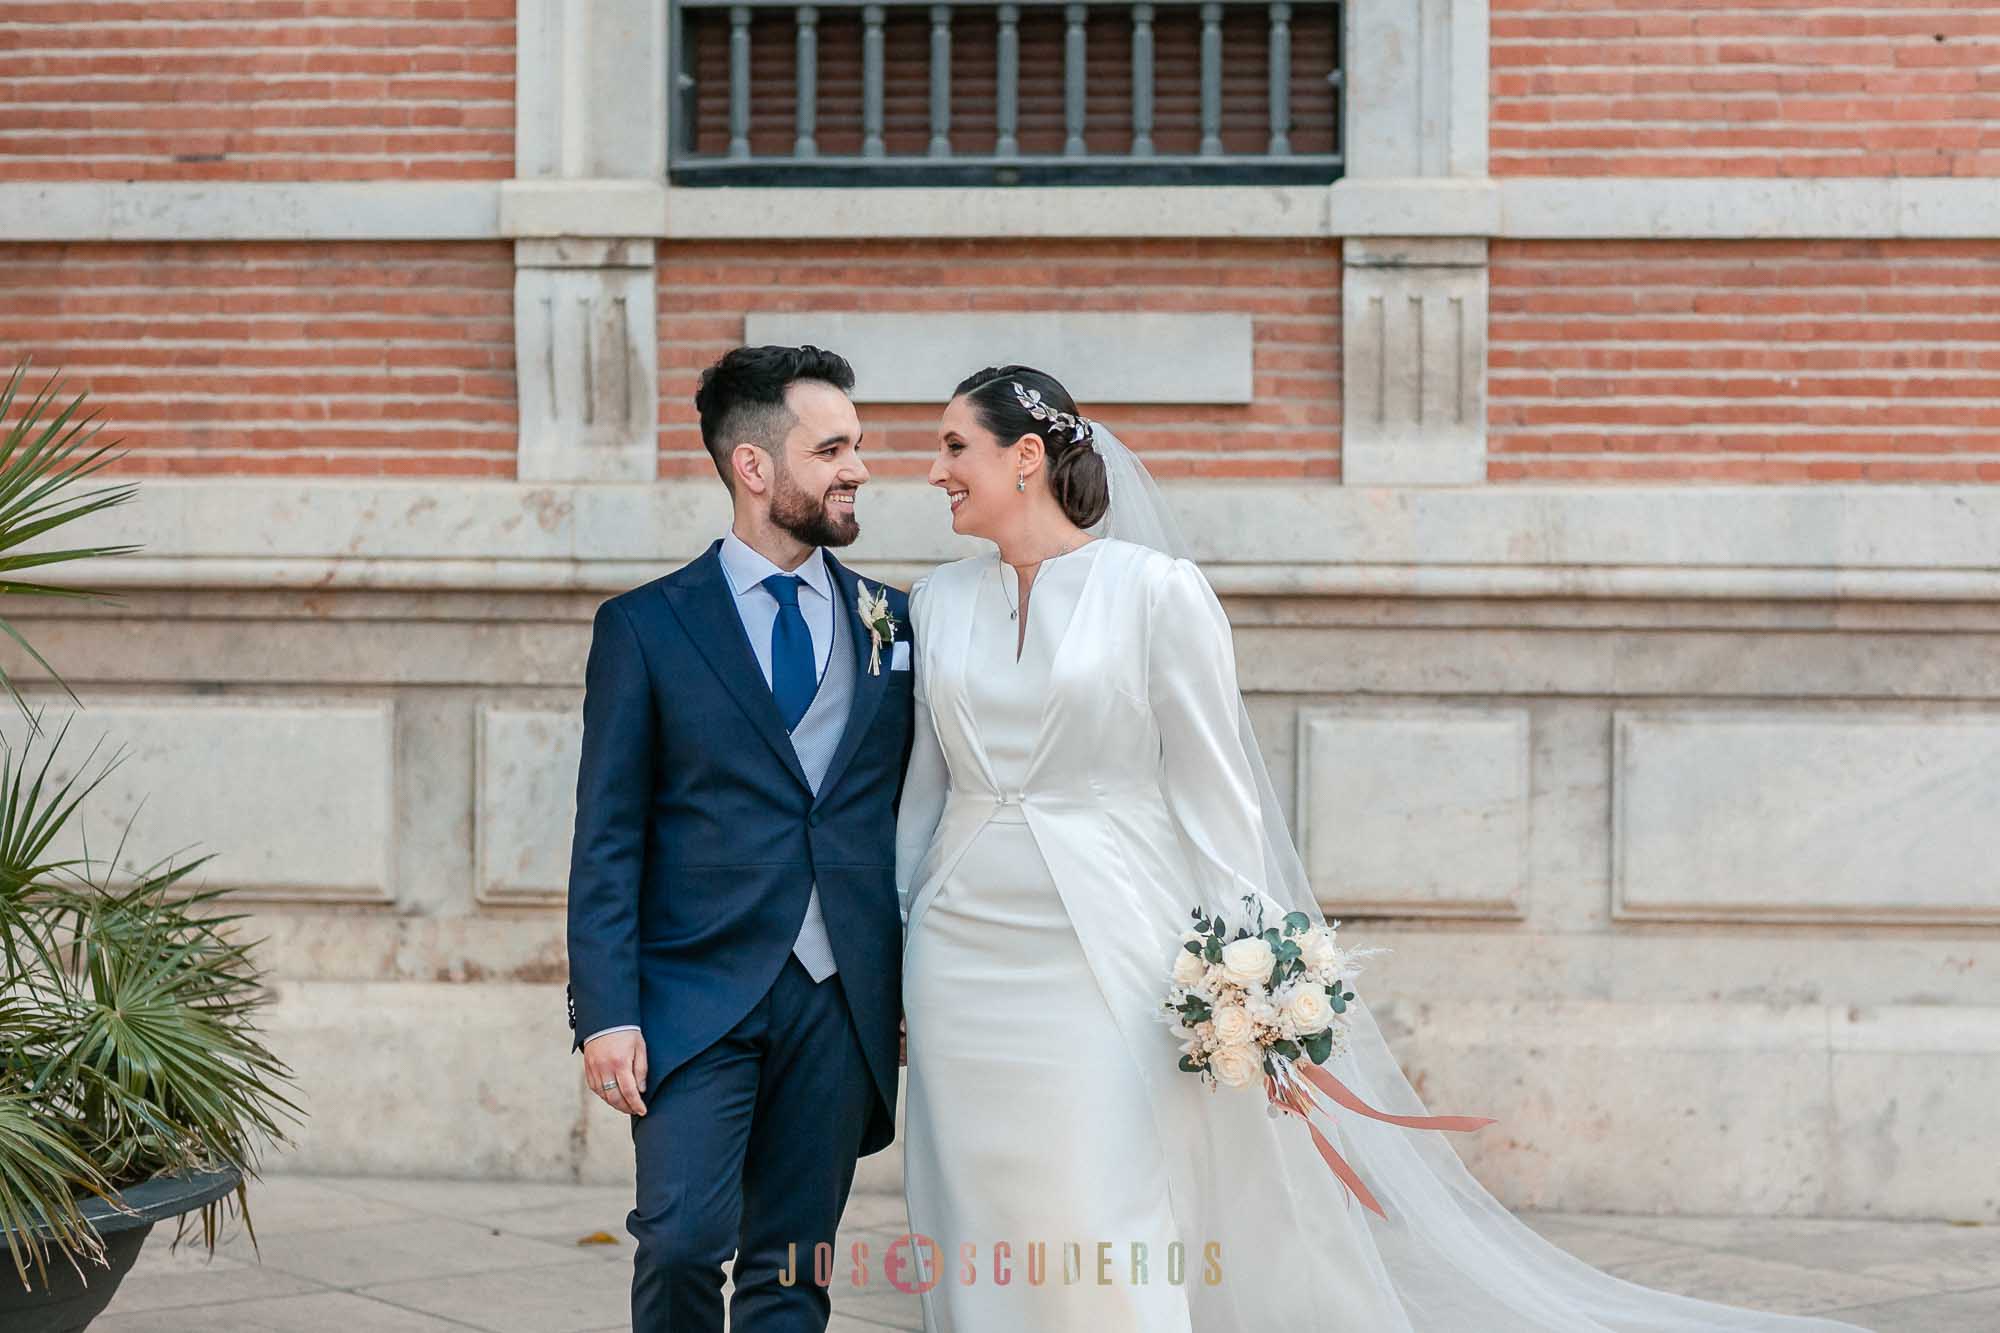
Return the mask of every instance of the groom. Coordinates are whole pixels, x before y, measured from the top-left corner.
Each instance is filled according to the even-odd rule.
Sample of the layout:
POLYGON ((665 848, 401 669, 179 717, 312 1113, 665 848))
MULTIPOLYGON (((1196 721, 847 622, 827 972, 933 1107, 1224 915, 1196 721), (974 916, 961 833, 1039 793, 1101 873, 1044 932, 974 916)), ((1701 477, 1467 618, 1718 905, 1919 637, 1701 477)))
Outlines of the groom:
POLYGON ((637 1168, 632 1305, 634 1333, 723 1330, 722 1265, 734 1255, 731 1327, 744 1333, 826 1329, 829 1293, 812 1280, 814 1245, 833 1242, 859 1157, 890 1144, 897 1083, 901 930, 894 880, 893 818, 913 723, 906 598, 886 589, 890 625, 857 609, 879 586, 862 583, 830 553, 856 539, 855 493, 867 480, 848 362, 816 347, 738 347, 703 373, 696 400, 703 440, 734 500, 732 529, 689 566, 605 602, 597 612, 589 655, 569 897, 570 1017, 591 1090, 631 1118, 637 1168))

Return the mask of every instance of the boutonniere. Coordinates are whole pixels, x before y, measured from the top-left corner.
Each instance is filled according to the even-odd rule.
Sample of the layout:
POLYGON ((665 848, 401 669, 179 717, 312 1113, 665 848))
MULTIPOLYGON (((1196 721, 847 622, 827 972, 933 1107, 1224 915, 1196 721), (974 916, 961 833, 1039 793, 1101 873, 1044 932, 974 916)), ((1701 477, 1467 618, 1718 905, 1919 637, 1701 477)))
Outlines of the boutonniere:
POLYGON ((896 626, 884 588, 877 588, 871 593, 865 582, 858 580, 857 611, 870 636, 871 644, 869 671, 871 675, 879 675, 882 648, 895 641, 896 626))

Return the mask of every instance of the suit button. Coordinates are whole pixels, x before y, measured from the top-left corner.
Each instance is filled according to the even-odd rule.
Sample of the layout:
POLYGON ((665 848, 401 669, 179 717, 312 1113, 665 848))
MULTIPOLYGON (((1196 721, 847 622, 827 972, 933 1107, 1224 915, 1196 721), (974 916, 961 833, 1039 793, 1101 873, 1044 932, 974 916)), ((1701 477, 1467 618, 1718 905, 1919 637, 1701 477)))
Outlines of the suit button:
POLYGON ((820 813, 815 811, 809 815, 809 825, 813 827, 817 827, 821 825, 822 817, 820 813))

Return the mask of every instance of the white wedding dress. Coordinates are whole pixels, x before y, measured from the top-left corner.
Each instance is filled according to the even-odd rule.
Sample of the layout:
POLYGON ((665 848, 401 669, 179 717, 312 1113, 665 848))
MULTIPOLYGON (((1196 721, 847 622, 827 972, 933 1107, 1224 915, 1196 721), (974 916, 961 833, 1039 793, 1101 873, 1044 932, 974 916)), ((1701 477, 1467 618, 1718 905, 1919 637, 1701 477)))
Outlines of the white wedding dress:
MULTIPOLYGON (((1540 1240, 1471 1180, 1442 1136, 1342 1117, 1331 1134, 1388 1213, 1378 1220, 1350 1199, 1295 1120, 1270 1118, 1261 1088, 1213 1091, 1177 1068, 1178 1041, 1159 1016, 1169 967, 1195 903, 1237 919, 1266 859, 1256 775, 1238 732, 1239 700, 1228 621, 1196 566, 1131 541, 1100 539, 1044 564, 1031 593, 1024 646, 1015 660, 1014 572, 992 555, 942 566, 912 592, 918 734, 899 815, 897 879, 907 925, 904 980, 908 1035, 906 1189, 911 1231, 936 1241, 940 1261, 921 1300, 929 1333, 1267 1333, 1272 1330, 1458 1333, 1842 1329, 1844 1325, 1740 1311, 1647 1290, 1595 1271, 1540 1240), (1179 1240, 1185 1266, 1174 1282, 1167 1246, 1179 1240)), ((1356 1093, 1386 1112, 1424 1114, 1362 1004, 1354 1011, 1354 1052, 1329 1066, 1356 1093)))

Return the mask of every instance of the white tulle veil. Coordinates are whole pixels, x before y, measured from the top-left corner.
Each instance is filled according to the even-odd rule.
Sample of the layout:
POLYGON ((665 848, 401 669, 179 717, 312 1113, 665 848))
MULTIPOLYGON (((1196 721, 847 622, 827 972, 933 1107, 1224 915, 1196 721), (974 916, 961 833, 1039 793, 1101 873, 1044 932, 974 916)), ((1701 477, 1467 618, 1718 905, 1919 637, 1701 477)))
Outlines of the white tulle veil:
MULTIPOLYGON (((1466 1171, 1444 1133, 1409 1130, 1342 1113, 1335 1121, 1341 1150, 1382 1204, 1386 1219, 1363 1212, 1314 1158, 1311 1179, 1239 1181, 1240 1189, 1288 1192, 1293 1207, 1351 1209, 1365 1218, 1379 1257, 1371 1266, 1401 1327, 1420 1333, 1503 1333, 1548 1330, 1564 1333, 1696 1333, 1712 1329, 1763 1333, 1855 1333, 1852 1324, 1737 1309, 1649 1289, 1594 1269, 1547 1242, 1510 1213, 1466 1171)), ((1094 534, 1147 546, 1179 558, 1192 558, 1165 497, 1138 458, 1102 423, 1091 419, 1090 443, 1105 462, 1111 504, 1094 534)), ((1238 728, 1259 792, 1264 833, 1261 890, 1286 910, 1326 919, 1294 845, 1246 709, 1238 698, 1238 728)), ((1393 1055, 1368 1007, 1364 976, 1359 1003, 1351 1007, 1350 1050, 1330 1063, 1331 1072, 1376 1109, 1403 1115, 1429 1115, 1393 1055)), ((1327 1330, 1348 1328, 1336 1311, 1328 1311, 1327 1330)), ((1482 1106, 1445 1107, 1452 1112, 1478 1113, 1482 1106)), ((1304 1127, 1288 1120, 1283 1127, 1304 1138, 1304 1127)))

